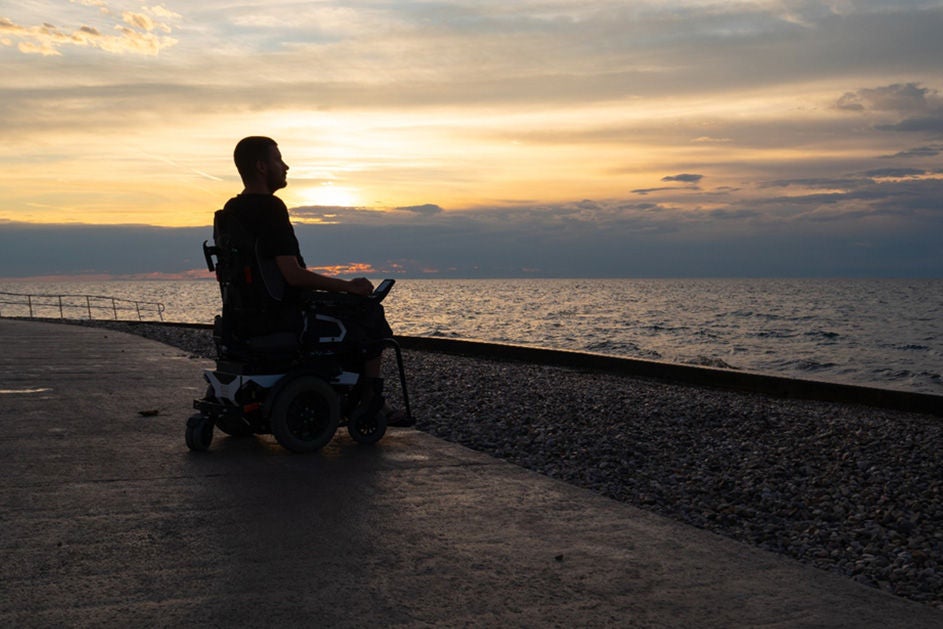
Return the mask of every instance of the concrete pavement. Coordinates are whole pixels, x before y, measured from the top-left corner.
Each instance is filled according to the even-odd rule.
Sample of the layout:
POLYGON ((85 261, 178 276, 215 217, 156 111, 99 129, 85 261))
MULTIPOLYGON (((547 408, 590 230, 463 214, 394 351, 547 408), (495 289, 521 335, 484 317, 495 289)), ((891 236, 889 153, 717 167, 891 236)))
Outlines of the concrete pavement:
POLYGON ((314 455, 291 455, 268 437, 233 439, 218 435, 209 453, 189 453, 182 435, 191 400, 203 392, 200 370, 208 365, 161 343, 102 329, 0 319, 0 626, 314 626, 323 627, 405 626, 832 627, 943 627, 942 612, 637 509, 409 429, 394 429, 375 447, 358 446, 341 431, 326 449, 314 455))

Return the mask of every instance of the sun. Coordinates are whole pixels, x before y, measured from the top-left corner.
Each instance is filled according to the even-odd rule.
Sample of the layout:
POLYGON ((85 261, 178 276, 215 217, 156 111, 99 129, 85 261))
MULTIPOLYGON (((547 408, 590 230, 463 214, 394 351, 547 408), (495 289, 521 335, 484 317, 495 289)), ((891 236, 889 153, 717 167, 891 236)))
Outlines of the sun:
POLYGON ((310 206, 349 207, 353 207, 357 206, 360 200, 357 189, 350 187, 336 185, 332 183, 324 183, 317 186, 308 187, 299 191, 298 195, 303 203, 310 206))

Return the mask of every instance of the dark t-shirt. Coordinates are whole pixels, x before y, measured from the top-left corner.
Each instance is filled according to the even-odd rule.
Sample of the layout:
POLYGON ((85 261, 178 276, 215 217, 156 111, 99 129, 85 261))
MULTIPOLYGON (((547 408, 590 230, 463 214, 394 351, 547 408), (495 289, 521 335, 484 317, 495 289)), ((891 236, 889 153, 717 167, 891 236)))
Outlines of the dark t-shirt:
MULTIPOLYGON (((301 290, 286 285, 274 261, 275 257, 284 255, 295 256, 303 267, 304 262, 300 254, 300 247, 289 219, 287 208, 279 198, 269 194, 242 194, 229 200, 220 213, 234 219, 241 228, 237 232, 250 238, 257 254, 257 271, 260 275, 250 280, 244 289, 243 306, 232 311, 233 324, 240 334, 245 337, 256 336, 282 331, 295 331, 301 328, 300 303, 301 290)), ((228 220, 221 224, 231 224, 228 220)))
POLYGON ((258 237, 259 255, 272 259, 278 256, 291 255, 297 257, 301 266, 305 265, 300 253, 299 244, 290 221, 287 208, 282 200, 271 194, 241 194, 227 201, 224 210, 232 213, 247 230, 258 237))

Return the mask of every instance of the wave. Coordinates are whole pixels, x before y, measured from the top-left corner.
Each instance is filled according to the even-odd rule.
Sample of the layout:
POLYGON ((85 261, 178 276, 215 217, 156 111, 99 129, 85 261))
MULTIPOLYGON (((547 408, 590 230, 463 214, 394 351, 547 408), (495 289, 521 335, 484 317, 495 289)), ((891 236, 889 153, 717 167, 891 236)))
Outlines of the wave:
POLYGON ((651 349, 646 349, 633 342, 628 342, 607 340, 585 344, 582 349, 587 352, 643 358, 654 360, 658 360, 663 357, 659 352, 651 349))
POLYGON ((421 336, 441 338, 462 338, 461 334, 455 331, 448 330, 444 330, 440 328, 429 328, 424 330, 420 330, 414 333, 417 336, 421 336))
POLYGON ((894 346, 894 349, 901 351, 915 351, 922 352, 931 351, 931 347, 926 345, 920 344, 904 344, 894 346))
POLYGON ((748 335, 762 339, 790 339, 800 336, 798 332, 791 330, 765 330, 757 332, 748 335))
POLYGON ((832 341, 839 339, 842 335, 836 332, 827 331, 823 330, 814 330, 803 333, 805 337, 823 339, 827 340, 832 341))
POLYGON ((729 369, 736 370, 740 368, 734 366, 719 358, 700 355, 684 362, 691 365, 707 367, 729 369))
POLYGON ((802 358, 804 359, 787 360, 779 363, 784 370, 789 371, 814 372, 819 372, 832 370, 839 366, 833 362, 822 362, 812 359, 802 358))

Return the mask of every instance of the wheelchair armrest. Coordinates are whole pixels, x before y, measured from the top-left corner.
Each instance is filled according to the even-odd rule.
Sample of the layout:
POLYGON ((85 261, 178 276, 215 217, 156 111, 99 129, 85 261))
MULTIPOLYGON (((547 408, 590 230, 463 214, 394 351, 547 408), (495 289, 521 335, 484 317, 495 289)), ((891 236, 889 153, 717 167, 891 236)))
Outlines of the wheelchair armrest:
POLYGON ((300 341, 297 335, 292 333, 275 333, 268 335, 248 338, 244 342, 247 348, 256 352, 283 352, 297 350, 300 346, 300 341))
POLYGON ((363 296, 346 293, 342 293, 322 291, 306 291, 302 297, 303 304, 307 307, 316 309, 319 307, 344 306, 358 306, 367 303, 368 298, 363 296))

